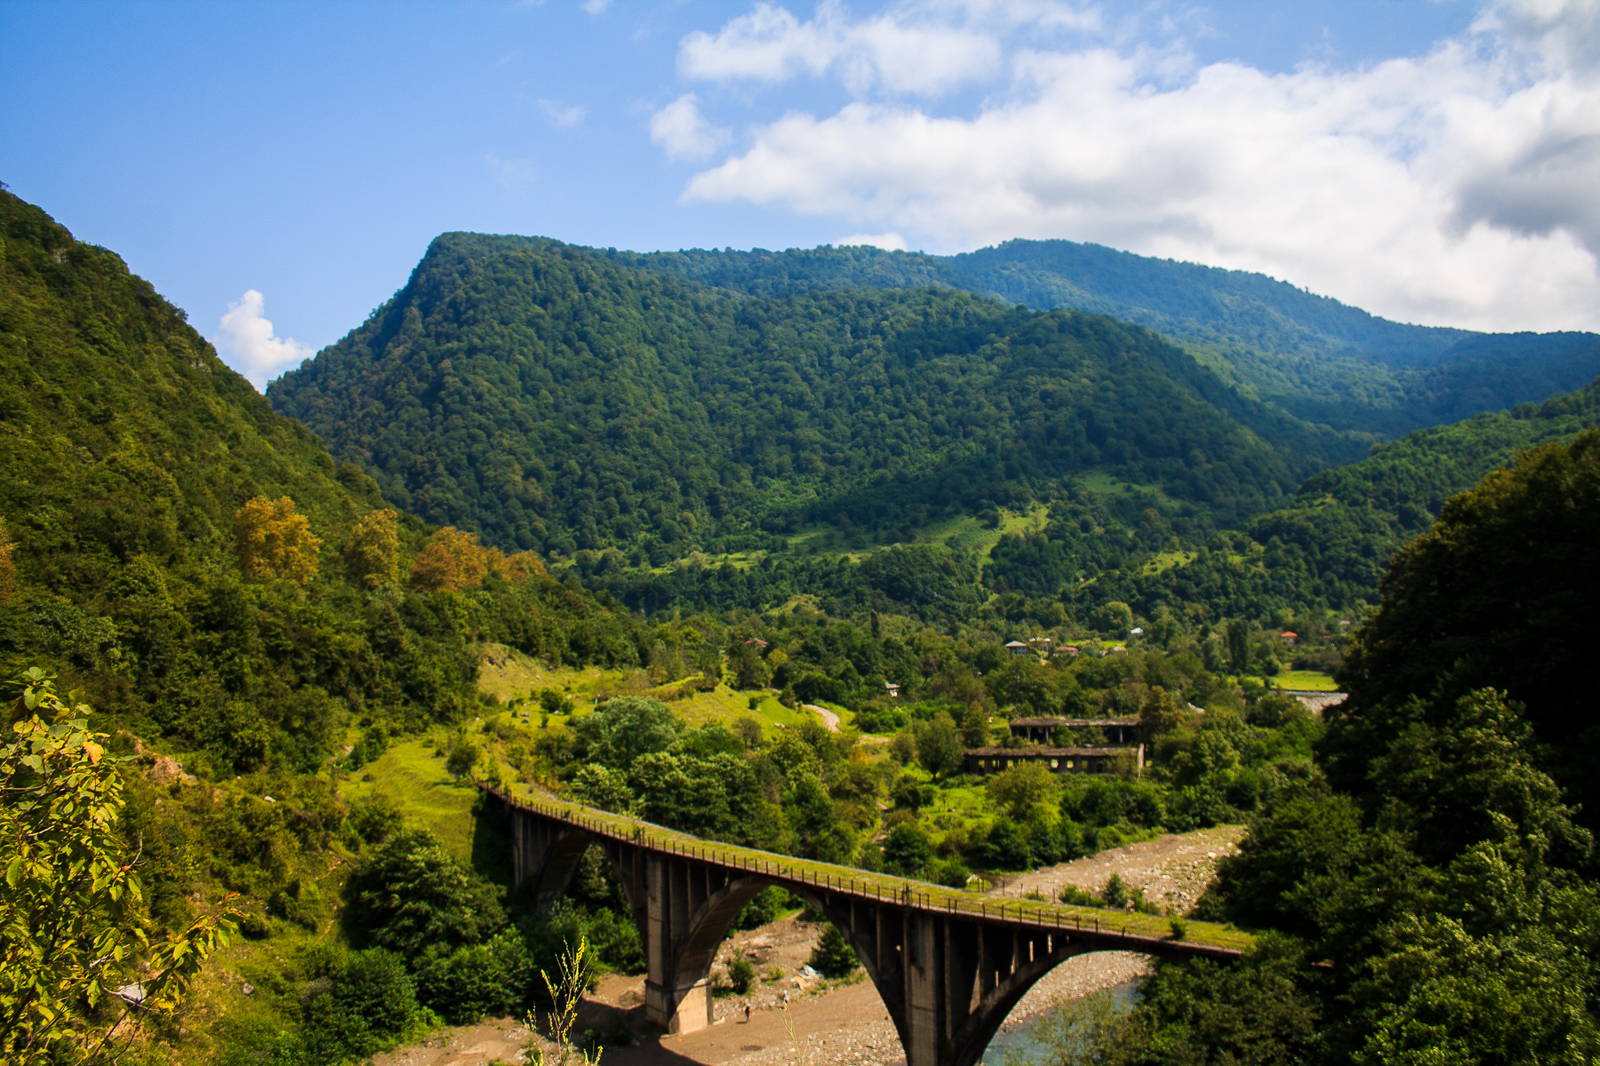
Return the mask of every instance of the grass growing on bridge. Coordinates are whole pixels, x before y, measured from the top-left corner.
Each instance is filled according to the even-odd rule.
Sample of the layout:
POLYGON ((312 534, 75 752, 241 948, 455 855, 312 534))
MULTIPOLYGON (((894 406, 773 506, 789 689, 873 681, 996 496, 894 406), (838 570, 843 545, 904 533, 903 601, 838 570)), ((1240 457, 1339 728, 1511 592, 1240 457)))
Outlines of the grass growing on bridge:
MULTIPOLYGON (((886 899, 909 897, 925 908, 1023 921, 1036 925, 1076 929, 1173 943, 1173 923, 1166 917, 1007 898, 998 899, 922 882, 711 841, 554 798, 523 784, 513 788, 512 798, 558 817, 617 837, 736 868, 749 869, 842 892, 886 899)), ((1237 953, 1251 948, 1255 937, 1234 928, 1201 921, 1186 921, 1183 946, 1237 953)), ((1128 950, 1141 950, 1137 943, 1129 943, 1128 950)))

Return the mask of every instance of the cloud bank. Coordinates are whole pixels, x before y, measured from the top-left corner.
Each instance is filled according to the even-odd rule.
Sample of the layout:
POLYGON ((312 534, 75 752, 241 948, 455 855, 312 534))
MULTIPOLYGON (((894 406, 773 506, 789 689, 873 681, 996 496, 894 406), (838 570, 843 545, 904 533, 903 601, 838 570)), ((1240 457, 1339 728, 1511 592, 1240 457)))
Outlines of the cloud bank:
POLYGON ((219 323, 220 331, 210 339, 226 363, 242 374, 263 394, 269 380, 314 354, 310 347, 288 338, 276 337, 272 323, 264 315, 264 297, 259 291, 252 289, 245 292, 239 300, 231 303, 219 323))
MULTIPOLYGON (((682 196, 686 201, 747 202, 837 219, 860 230, 883 229, 932 250, 956 252, 1016 237, 1088 240, 1147 254, 1268 273, 1395 319, 1487 329, 1600 329, 1600 0, 1510 0, 1484 8, 1467 35, 1438 42, 1427 54, 1351 69, 1306 64, 1289 73, 1269 73, 1236 63, 1196 64, 1182 48, 1117 39, 1092 12, 1050 3, 903 3, 858 21, 827 3, 808 22, 765 2, 713 33, 693 33, 680 42, 679 73, 696 80, 769 84, 802 76, 835 78, 855 98, 831 115, 795 111, 751 127, 736 153, 692 176, 682 196), (980 104, 942 114, 933 109, 939 95, 961 85, 992 87, 980 104)), ((656 134, 652 136, 678 158, 717 151, 712 141, 656 134)), ((693 120, 713 129, 690 94, 693 120)))

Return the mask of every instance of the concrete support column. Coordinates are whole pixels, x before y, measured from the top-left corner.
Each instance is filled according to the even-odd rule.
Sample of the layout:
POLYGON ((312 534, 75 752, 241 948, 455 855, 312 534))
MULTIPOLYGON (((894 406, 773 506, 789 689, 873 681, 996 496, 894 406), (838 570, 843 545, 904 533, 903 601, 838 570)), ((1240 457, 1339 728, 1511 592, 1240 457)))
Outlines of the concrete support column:
POLYGON ((906 1042, 907 1066, 940 1066, 940 988, 942 975, 938 966, 936 920, 931 916, 908 910, 905 914, 905 962, 904 969, 906 1026, 909 1038, 906 1042))
POLYGON ((645 997, 646 1019, 670 1033, 693 1032, 713 1024, 713 1007, 709 976, 683 982, 678 981, 680 947, 689 922, 688 903, 690 872, 670 856, 652 852, 646 858, 647 911, 646 952, 648 963, 645 997))

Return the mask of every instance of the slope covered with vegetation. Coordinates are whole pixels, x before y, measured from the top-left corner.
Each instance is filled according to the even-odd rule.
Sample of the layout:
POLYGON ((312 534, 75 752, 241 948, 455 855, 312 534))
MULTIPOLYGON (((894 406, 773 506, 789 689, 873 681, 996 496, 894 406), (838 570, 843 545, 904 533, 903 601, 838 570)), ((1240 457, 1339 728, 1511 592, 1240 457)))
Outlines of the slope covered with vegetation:
POLYGON ((1129 1017, 1101 1028, 1095 1060, 1117 1064, 1186 1061, 1345 1063, 1579 1063, 1592 1061, 1600 1046, 1594 1011, 1600 903, 1593 866, 1594 722, 1579 662, 1594 644, 1595 624, 1584 594, 1597 580, 1592 528, 1600 518, 1600 432, 1588 431, 1569 444, 1542 445, 1448 503, 1434 528, 1405 547, 1384 580, 1381 609, 1355 642, 1346 676, 1352 699, 1333 711, 1312 772, 1253 821, 1239 855, 1222 863, 1220 883, 1200 911, 1274 933, 1239 968, 1167 967, 1144 989, 1144 1000, 1129 1017))
POLYGON ((1357 443, 1241 398, 1183 351, 1138 327, 1074 312, 1034 313, 951 290, 929 288, 751 298, 641 270, 583 249, 539 239, 449 234, 436 240, 404 289, 353 333, 270 387, 273 404, 321 433, 339 457, 362 464, 390 499, 430 519, 471 528, 500 546, 562 553, 614 548, 634 565, 655 565, 690 554, 773 546, 772 536, 818 521, 903 541, 934 520, 1059 496, 1077 477, 1098 474, 1149 486, 1171 521, 1202 531, 1270 508, 1330 455, 1346 455, 1357 443))
POLYGON ((1491 334, 1397 323, 1263 275, 1163 260, 1065 240, 1017 241, 948 257, 856 247, 740 252, 603 253, 630 264, 745 292, 779 296, 832 289, 893 288, 935 284, 984 293, 1037 309, 1072 308, 1134 322, 1177 340, 1242 391, 1308 421, 1385 437, 1547 398, 1578 387, 1600 373, 1600 338, 1590 334, 1491 334))
POLYGON ((353 727, 375 734, 458 717, 475 700, 476 640, 483 636, 557 658, 638 661, 630 620, 545 576, 501 568, 510 576, 459 582, 453 591, 430 591, 395 580, 423 550, 428 529, 414 518, 393 522, 386 575, 361 564, 360 534, 386 506, 375 484, 353 464, 338 466, 305 427, 275 413, 162 298, 109 251, 76 241, 38 209, 4 193, 0 203, 0 518, 5 532, 8 586, 0 606, 0 665, 8 678, 27 665, 46 665, 94 691, 97 710, 132 733, 191 754, 190 764, 220 772, 276 766, 311 769, 342 750, 353 727), (245 540, 281 527, 300 537, 296 563, 281 570, 259 565, 270 545, 245 540))
MULTIPOLYGON (((1393 554, 1408 540, 1427 530, 1452 496, 1471 487, 1491 471, 1512 463, 1519 451, 1552 441, 1569 440, 1600 422, 1599 381, 1565 396, 1414 433, 1375 448, 1367 460, 1315 474, 1302 485, 1292 505, 1245 522, 1237 532, 1217 536, 1177 564, 1156 572, 1146 564, 1100 575, 1100 595, 1125 600, 1149 614, 1160 604, 1200 603, 1219 616, 1257 615, 1281 607, 1319 603, 1338 611, 1377 601, 1378 584, 1393 554)), ((1069 548, 1076 531, 1067 530, 1067 544, 1054 550, 1048 541, 1054 525, 1038 536, 999 544, 986 574, 997 587, 1048 587, 1053 574, 1057 590, 1069 586, 1076 559, 1069 548)))

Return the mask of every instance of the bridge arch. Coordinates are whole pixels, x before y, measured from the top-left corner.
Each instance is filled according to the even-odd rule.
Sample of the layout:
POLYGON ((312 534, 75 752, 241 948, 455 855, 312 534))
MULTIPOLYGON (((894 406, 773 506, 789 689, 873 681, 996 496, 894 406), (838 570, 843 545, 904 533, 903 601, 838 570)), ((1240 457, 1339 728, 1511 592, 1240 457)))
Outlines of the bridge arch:
POLYGON ((1169 937, 1165 921, 1140 915, 1088 911, 1033 902, 972 897, 958 891, 706 841, 598 811, 535 798, 526 801, 497 793, 512 815, 513 867, 518 882, 535 877, 537 899, 553 903, 567 884, 590 840, 601 841, 633 906, 647 955, 646 1017, 670 1032, 688 1032, 711 1024, 710 972, 717 950, 741 908, 767 885, 779 885, 809 900, 850 940, 895 1025, 911 1066, 974 1066, 1017 1002, 1038 979, 1068 957, 1096 951, 1128 950, 1164 958, 1236 958, 1249 943, 1247 936, 1206 923, 1191 922, 1184 938, 1169 937))

